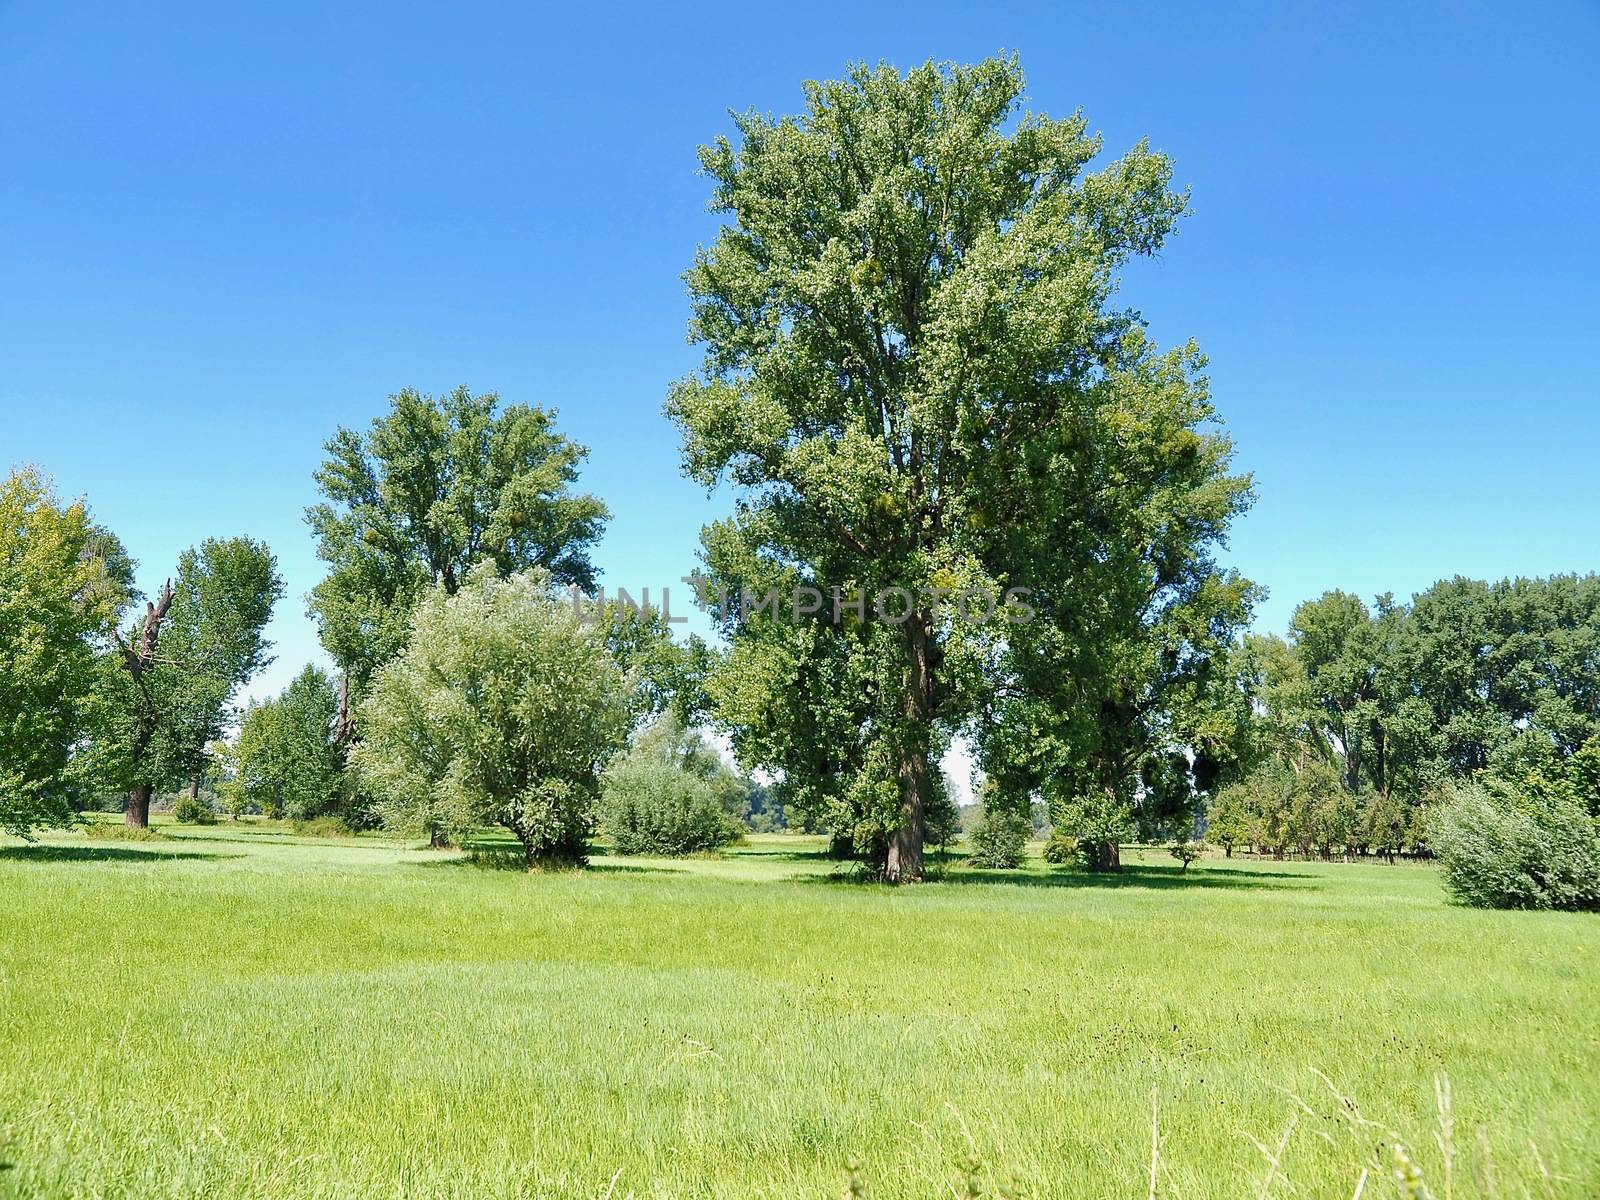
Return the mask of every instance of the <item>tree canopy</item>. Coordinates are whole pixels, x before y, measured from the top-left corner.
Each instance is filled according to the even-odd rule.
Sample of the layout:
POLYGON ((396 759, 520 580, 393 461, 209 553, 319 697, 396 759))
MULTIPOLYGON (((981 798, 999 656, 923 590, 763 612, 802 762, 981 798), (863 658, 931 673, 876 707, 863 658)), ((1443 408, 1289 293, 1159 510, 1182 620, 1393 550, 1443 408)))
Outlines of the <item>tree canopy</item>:
POLYGON ((327 814, 338 805, 342 790, 342 757, 332 740, 338 705, 336 688, 326 673, 309 664, 279 696, 249 705, 243 713, 233 753, 236 778, 231 785, 240 790, 243 799, 272 816, 303 820, 327 814))
POLYGON ((549 575, 526 571, 501 580, 493 563, 484 563, 468 572, 454 596, 441 584, 426 594, 417 609, 404 651, 380 670, 360 711, 363 736, 352 757, 375 796, 386 823, 395 830, 441 829, 458 836, 484 824, 502 824, 518 837, 530 864, 541 858, 581 859, 593 828, 601 767, 623 744, 638 702, 632 685, 609 654, 601 627, 581 621, 570 603, 551 594, 549 575))
POLYGON ((980 722, 986 698, 1006 688, 1062 734, 1054 762, 1029 768, 1036 778, 1093 758, 1095 785, 1118 787, 1246 610, 1247 584, 1216 571, 1207 554, 1248 498, 1248 482, 1225 473, 1231 448, 1215 431, 1196 349, 1157 350, 1134 313, 1115 305, 1119 268, 1159 249, 1186 206, 1167 159, 1142 143, 1096 172, 1087 169, 1102 147, 1081 115, 1058 120, 1022 111, 1023 74, 1014 58, 970 66, 856 67, 842 80, 806 85, 806 112, 796 117, 738 116, 736 140, 721 138, 700 152, 726 225, 690 268, 691 334, 707 350, 702 371, 673 388, 667 409, 683 431, 685 469, 707 486, 728 480, 740 491, 737 515, 706 530, 703 556, 714 591, 814 587, 836 602, 792 621, 764 614, 729 625, 733 648, 708 688, 748 761, 780 774, 792 803, 833 808, 859 845, 878 847, 889 879, 920 878, 925 817, 939 786, 933 761, 951 736, 980 722), (1002 598, 1017 586, 1047 597, 1043 623, 963 621, 938 599, 958 592, 1002 598), (840 619, 840 598, 900 589, 902 620, 840 619), (1097 727, 1074 726, 1072 713, 1087 698, 1108 715, 1097 727), (781 694, 820 677, 813 704, 781 694), (1103 656, 1084 647, 1105 634, 1103 656))
POLYGON ((176 583, 168 582, 126 632, 118 633, 116 648, 102 659, 93 752, 100 778, 129 791, 128 824, 147 825, 150 795, 157 786, 196 777, 205 767, 208 744, 220 736, 232 715, 232 699, 237 689, 270 660, 264 629, 283 587, 273 555, 264 544, 245 538, 206 541, 180 554, 176 583))
POLYGON ((95 655, 110 633, 125 596, 125 573, 116 564, 127 561, 119 542, 94 526, 83 502, 62 504, 38 471, 21 468, 0 481, 0 831, 25 835, 35 825, 68 823, 72 813, 72 750, 86 736, 95 677, 95 655))
POLYGON ((313 589, 309 607, 325 648, 361 694, 375 671, 405 645, 415 604, 435 583, 452 595, 476 563, 490 561, 502 577, 533 567, 545 571, 558 584, 591 588, 595 572, 588 556, 609 514, 598 498, 573 490, 585 449, 556 431, 554 411, 518 404, 502 407, 495 393, 472 394, 464 387, 437 398, 408 388, 390 397, 390 410, 362 433, 341 427, 330 441, 315 480, 324 499, 305 513, 330 574, 313 589))

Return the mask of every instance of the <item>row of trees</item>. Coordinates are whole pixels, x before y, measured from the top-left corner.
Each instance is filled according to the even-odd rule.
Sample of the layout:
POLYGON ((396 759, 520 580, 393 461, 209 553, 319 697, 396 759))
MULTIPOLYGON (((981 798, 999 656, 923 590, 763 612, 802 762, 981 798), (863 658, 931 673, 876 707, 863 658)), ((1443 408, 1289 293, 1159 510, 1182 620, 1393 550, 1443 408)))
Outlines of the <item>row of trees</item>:
MULTIPOLYGON (((337 676, 308 671, 280 698, 247 710, 229 751, 232 789, 266 811, 427 827, 439 841, 477 819, 507 824, 530 853, 577 854, 597 808, 603 766, 628 737, 663 717, 725 731, 740 762, 772 782, 740 803, 821 833, 892 881, 921 878, 924 845, 956 828, 938 761, 957 736, 972 744, 983 774, 986 829, 1009 847, 1039 804, 1094 869, 1116 869, 1124 838, 1189 835, 1209 807, 1214 840, 1278 852, 1411 852, 1426 846, 1422 808, 1441 785, 1518 761, 1565 762, 1600 729, 1595 579, 1440 584, 1407 606, 1332 593, 1297 610, 1289 638, 1243 636, 1258 590, 1214 557, 1253 492, 1217 422, 1197 348, 1157 348, 1119 294, 1121 268, 1162 248, 1187 207, 1168 160, 1143 144, 1094 171, 1101 145, 1081 116, 1054 120, 1022 111, 1023 75, 1013 58, 964 67, 856 68, 843 80, 807 86, 805 112, 782 120, 751 115, 700 154, 726 225, 687 273, 703 366, 667 396, 690 477, 736 491, 735 514, 702 530, 701 596, 723 644, 673 640, 659 616, 600 604, 590 624, 555 600, 562 588, 594 593, 593 549, 609 513, 576 485, 585 450, 558 432, 554 412, 460 389, 438 398, 406 389, 366 431, 337 430, 316 477, 322 499, 305 514, 328 572, 308 604, 337 676), (949 596, 1028 594, 1025 619, 969 620, 949 596), (724 597, 833 595, 833 605, 728 606, 724 597), (838 595, 902 596, 896 620, 838 595)), ((237 686, 265 659, 262 629, 280 588, 266 548, 244 540, 205 543, 179 560, 176 581, 131 617, 132 568, 116 539, 24 472, 8 490, 10 653, 3 712, 48 714, 1 730, 12 827, 63 813, 91 777, 127 788, 129 821, 143 822, 152 788, 201 777, 237 686)), ((619 798, 671 765, 676 809, 644 814, 619 800, 611 812, 646 844, 662 828, 709 828, 711 778, 686 755, 646 754, 614 775, 619 798)))
POLYGON ((1297 608, 1287 637, 1246 635, 1230 658, 1234 706, 1234 779, 1221 789, 1211 808, 1211 838, 1226 846, 1247 844, 1276 853, 1419 853, 1429 849, 1427 805, 1451 784, 1480 776, 1507 781, 1550 775, 1588 746, 1600 746, 1600 576, 1565 576, 1486 583, 1460 578, 1440 582, 1405 605, 1381 595, 1370 609, 1356 597, 1336 590, 1297 608))

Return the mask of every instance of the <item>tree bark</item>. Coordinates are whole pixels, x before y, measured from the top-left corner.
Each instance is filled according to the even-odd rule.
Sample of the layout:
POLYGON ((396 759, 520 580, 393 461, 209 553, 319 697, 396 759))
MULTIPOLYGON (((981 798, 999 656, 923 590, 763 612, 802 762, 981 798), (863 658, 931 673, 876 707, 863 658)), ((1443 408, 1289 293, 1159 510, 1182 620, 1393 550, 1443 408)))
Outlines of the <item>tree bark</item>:
POLYGON ((141 784, 129 789, 125 814, 125 824, 130 827, 147 828, 149 821, 149 812, 152 793, 152 787, 148 784, 141 784))
POLYGON ((933 785, 929 762, 931 746, 931 722, 933 707, 933 649, 931 631, 924 614, 917 612, 909 618, 907 643, 907 686, 904 727, 900 739, 900 760, 897 773, 901 797, 900 823, 890 837, 885 872, 886 879, 893 883, 920 882, 924 876, 925 817, 933 785))
POLYGON ((430 828, 430 849, 444 849, 449 847, 449 840, 443 828, 434 824, 430 828))
POLYGON ((197 773, 191 776, 188 794, 191 800, 198 800, 200 788, 200 775, 197 773))
POLYGON ((1089 863, 1091 870, 1099 872, 1120 872, 1120 844, 1115 841, 1092 842, 1089 863))

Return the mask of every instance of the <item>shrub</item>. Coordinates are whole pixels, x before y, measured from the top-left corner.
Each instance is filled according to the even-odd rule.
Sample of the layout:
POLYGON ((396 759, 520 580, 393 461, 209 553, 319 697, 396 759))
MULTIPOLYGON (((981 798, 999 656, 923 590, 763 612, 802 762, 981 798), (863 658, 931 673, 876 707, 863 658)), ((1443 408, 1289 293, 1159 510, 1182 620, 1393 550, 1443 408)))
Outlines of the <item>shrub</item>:
POLYGON ((1045 844, 1043 851, 1044 860, 1053 865, 1061 865, 1068 864, 1076 860, 1079 854, 1079 845, 1076 837, 1062 832, 1052 832, 1045 844))
POLYGON ((678 856, 715 850, 736 840, 743 830, 723 809, 709 780, 647 750, 643 753, 629 753, 618 760, 606 773, 602 781, 602 823, 619 853, 678 856))
POLYGON ((968 836, 971 847, 969 860, 972 865, 992 869, 1009 869, 1017 867, 1021 863, 1026 842, 1032 830, 1028 816, 1018 813, 986 807, 982 815, 968 836))
POLYGON ((1528 909, 1600 910, 1600 832, 1586 808, 1566 797, 1494 797, 1478 784, 1458 784, 1436 808, 1431 817, 1430 836, 1441 863, 1445 888, 1459 903, 1480 907, 1528 909))
POLYGON ((297 820, 292 823, 293 832, 297 835, 323 837, 354 837, 356 832, 341 816, 323 815, 306 819, 297 820))
POLYGON ((184 794, 177 799, 171 810, 176 822, 188 824, 212 825, 217 823, 216 812, 207 799, 184 794))
POLYGON ((85 829, 86 835, 95 840, 126 841, 148 841, 160 839, 161 835, 159 831, 147 826, 131 826, 119 822, 91 822, 85 829))

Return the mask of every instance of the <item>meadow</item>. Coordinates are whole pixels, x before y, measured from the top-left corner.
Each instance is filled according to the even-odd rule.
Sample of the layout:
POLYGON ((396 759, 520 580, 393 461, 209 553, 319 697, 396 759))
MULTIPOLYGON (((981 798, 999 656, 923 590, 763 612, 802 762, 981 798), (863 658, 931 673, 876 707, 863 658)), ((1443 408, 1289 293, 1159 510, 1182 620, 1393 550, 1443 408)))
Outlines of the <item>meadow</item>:
POLYGON ((844 879, 813 838, 759 835, 721 857, 671 862, 597 856, 587 871, 526 874, 386 840, 300 838, 278 825, 161 826, 154 841, 113 841, 77 832, 0 845, 0 1194, 13 1196, 334 1197, 830 1197, 853 1186, 871 1196, 1183 1197, 1395 1195, 1392 1141, 1399 1140, 1436 1197, 1600 1195, 1600 921, 1588 915, 1475 911, 1446 905, 1432 867, 1202 859, 1185 874, 1159 849, 1130 852, 1120 878, 1045 867, 989 874, 951 863, 933 883, 895 889, 844 879))

